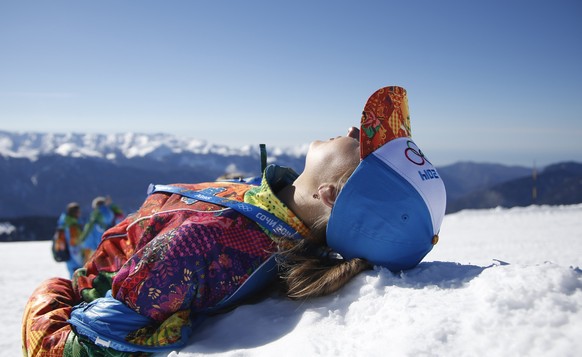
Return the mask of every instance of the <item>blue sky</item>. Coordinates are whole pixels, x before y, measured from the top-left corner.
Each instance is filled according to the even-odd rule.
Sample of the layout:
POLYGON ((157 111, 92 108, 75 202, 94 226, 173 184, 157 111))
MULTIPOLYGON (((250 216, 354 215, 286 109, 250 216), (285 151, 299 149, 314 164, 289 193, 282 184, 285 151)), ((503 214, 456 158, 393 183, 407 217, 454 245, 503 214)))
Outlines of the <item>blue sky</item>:
POLYGON ((378 88, 388 85, 400 85, 408 90, 414 140, 437 166, 465 160, 539 166, 566 160, 582 161, 582 2, 578 1, 263 1, 152 1, 148 0, 50 1, 3 0, 0 4, 0 130, 17 131, 111 133, 124 132, 164 132, 235 146, 264 143, 270 146, 294 146, 342 134, 351 126, 358 124, 365 99, 378 88))

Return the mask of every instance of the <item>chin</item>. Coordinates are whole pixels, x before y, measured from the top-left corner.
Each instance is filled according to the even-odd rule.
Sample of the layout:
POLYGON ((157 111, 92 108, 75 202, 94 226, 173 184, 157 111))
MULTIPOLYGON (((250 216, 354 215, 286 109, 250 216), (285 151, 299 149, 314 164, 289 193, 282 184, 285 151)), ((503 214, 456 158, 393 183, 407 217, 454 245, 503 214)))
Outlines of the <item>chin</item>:
POLYGON ((316 154, 316 153, 318 150, 319 145, 323 142, 320 141, 314 141, 310 143, 305 157, 305 162, 310 161, 308 160, 317 155, 316 154))
POLYGON ((312 150, 314 148, 318 146, 323 142, 319 140, 317 140, 312 142, 311 142, 308 149, 308 152, 312 150))

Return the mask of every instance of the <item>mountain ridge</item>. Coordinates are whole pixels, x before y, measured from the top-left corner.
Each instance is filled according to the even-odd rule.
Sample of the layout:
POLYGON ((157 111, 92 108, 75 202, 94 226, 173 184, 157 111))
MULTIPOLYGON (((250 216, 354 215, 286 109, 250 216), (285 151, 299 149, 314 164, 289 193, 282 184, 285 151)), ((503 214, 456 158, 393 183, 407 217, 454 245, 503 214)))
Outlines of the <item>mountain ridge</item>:
MULTIPOLYGON (((141 133, 124 133, 104 134, 70 133, 10 132, 0 130, 0 156, 36 160, 41 156, 54 154, 71 157, 99 158, 109 160, 114 162, 119 159, 130 159, 138 157, 150 157, 158 160, 171 155, 188 153, 205 155, 212 154, 227 156, 237 156, 259 154, 259 146, 247 145, 236 147, 209 143, 208 141, 162 133, 149 134, 141 133)), ((304 156, 307 151, 308 145, 302 145, 297 147, 273 148, 271 154, 277 157, 281 155, 298 157, 304 156)))

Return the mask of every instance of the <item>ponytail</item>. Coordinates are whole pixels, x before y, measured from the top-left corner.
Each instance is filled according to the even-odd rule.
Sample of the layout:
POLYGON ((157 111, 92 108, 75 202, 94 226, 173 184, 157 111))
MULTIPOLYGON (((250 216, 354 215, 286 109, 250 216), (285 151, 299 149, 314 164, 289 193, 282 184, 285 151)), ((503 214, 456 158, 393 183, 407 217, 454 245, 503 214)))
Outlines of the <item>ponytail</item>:
POLYGON ((358 258, 347 260, 339 260, 298 254, 291 257, 286 257, 283 266, 286 269, 282 275, 287 296, 293 299, 301 299, 327 295, 335 292, 345 285, 354 277, 361 272, 371 268, 371 265, 365 260, 358 258))

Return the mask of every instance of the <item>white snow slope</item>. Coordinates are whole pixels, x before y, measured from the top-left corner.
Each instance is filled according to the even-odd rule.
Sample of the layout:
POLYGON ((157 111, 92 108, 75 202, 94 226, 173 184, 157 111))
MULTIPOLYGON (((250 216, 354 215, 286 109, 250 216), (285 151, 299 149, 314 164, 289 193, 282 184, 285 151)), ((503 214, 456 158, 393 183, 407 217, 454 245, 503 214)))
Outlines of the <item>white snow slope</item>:
MULTIPOLYGON (((579 356, 582 349, 582 211, 582 205, 559 207, 534 206, 523 208, 463 211, 445 217, 438 245, 417 268, 398 275, 381 268, 363 273, 339 292, 331 296, 305 301, 292 301, 274 295, 254 305, 246 305, 205 322, 182 350, 155 356, 187 357, 204 355, 223 356, 543 356, 579 356)), ((0 306, 0 356, 12 357, 20 355, 20 331, 22 311, 28 297, 37 284, 50 276, 66 276, 66 266, 51 261, 48 242, 0 243, 0 292, 2 299, 0 306)))

